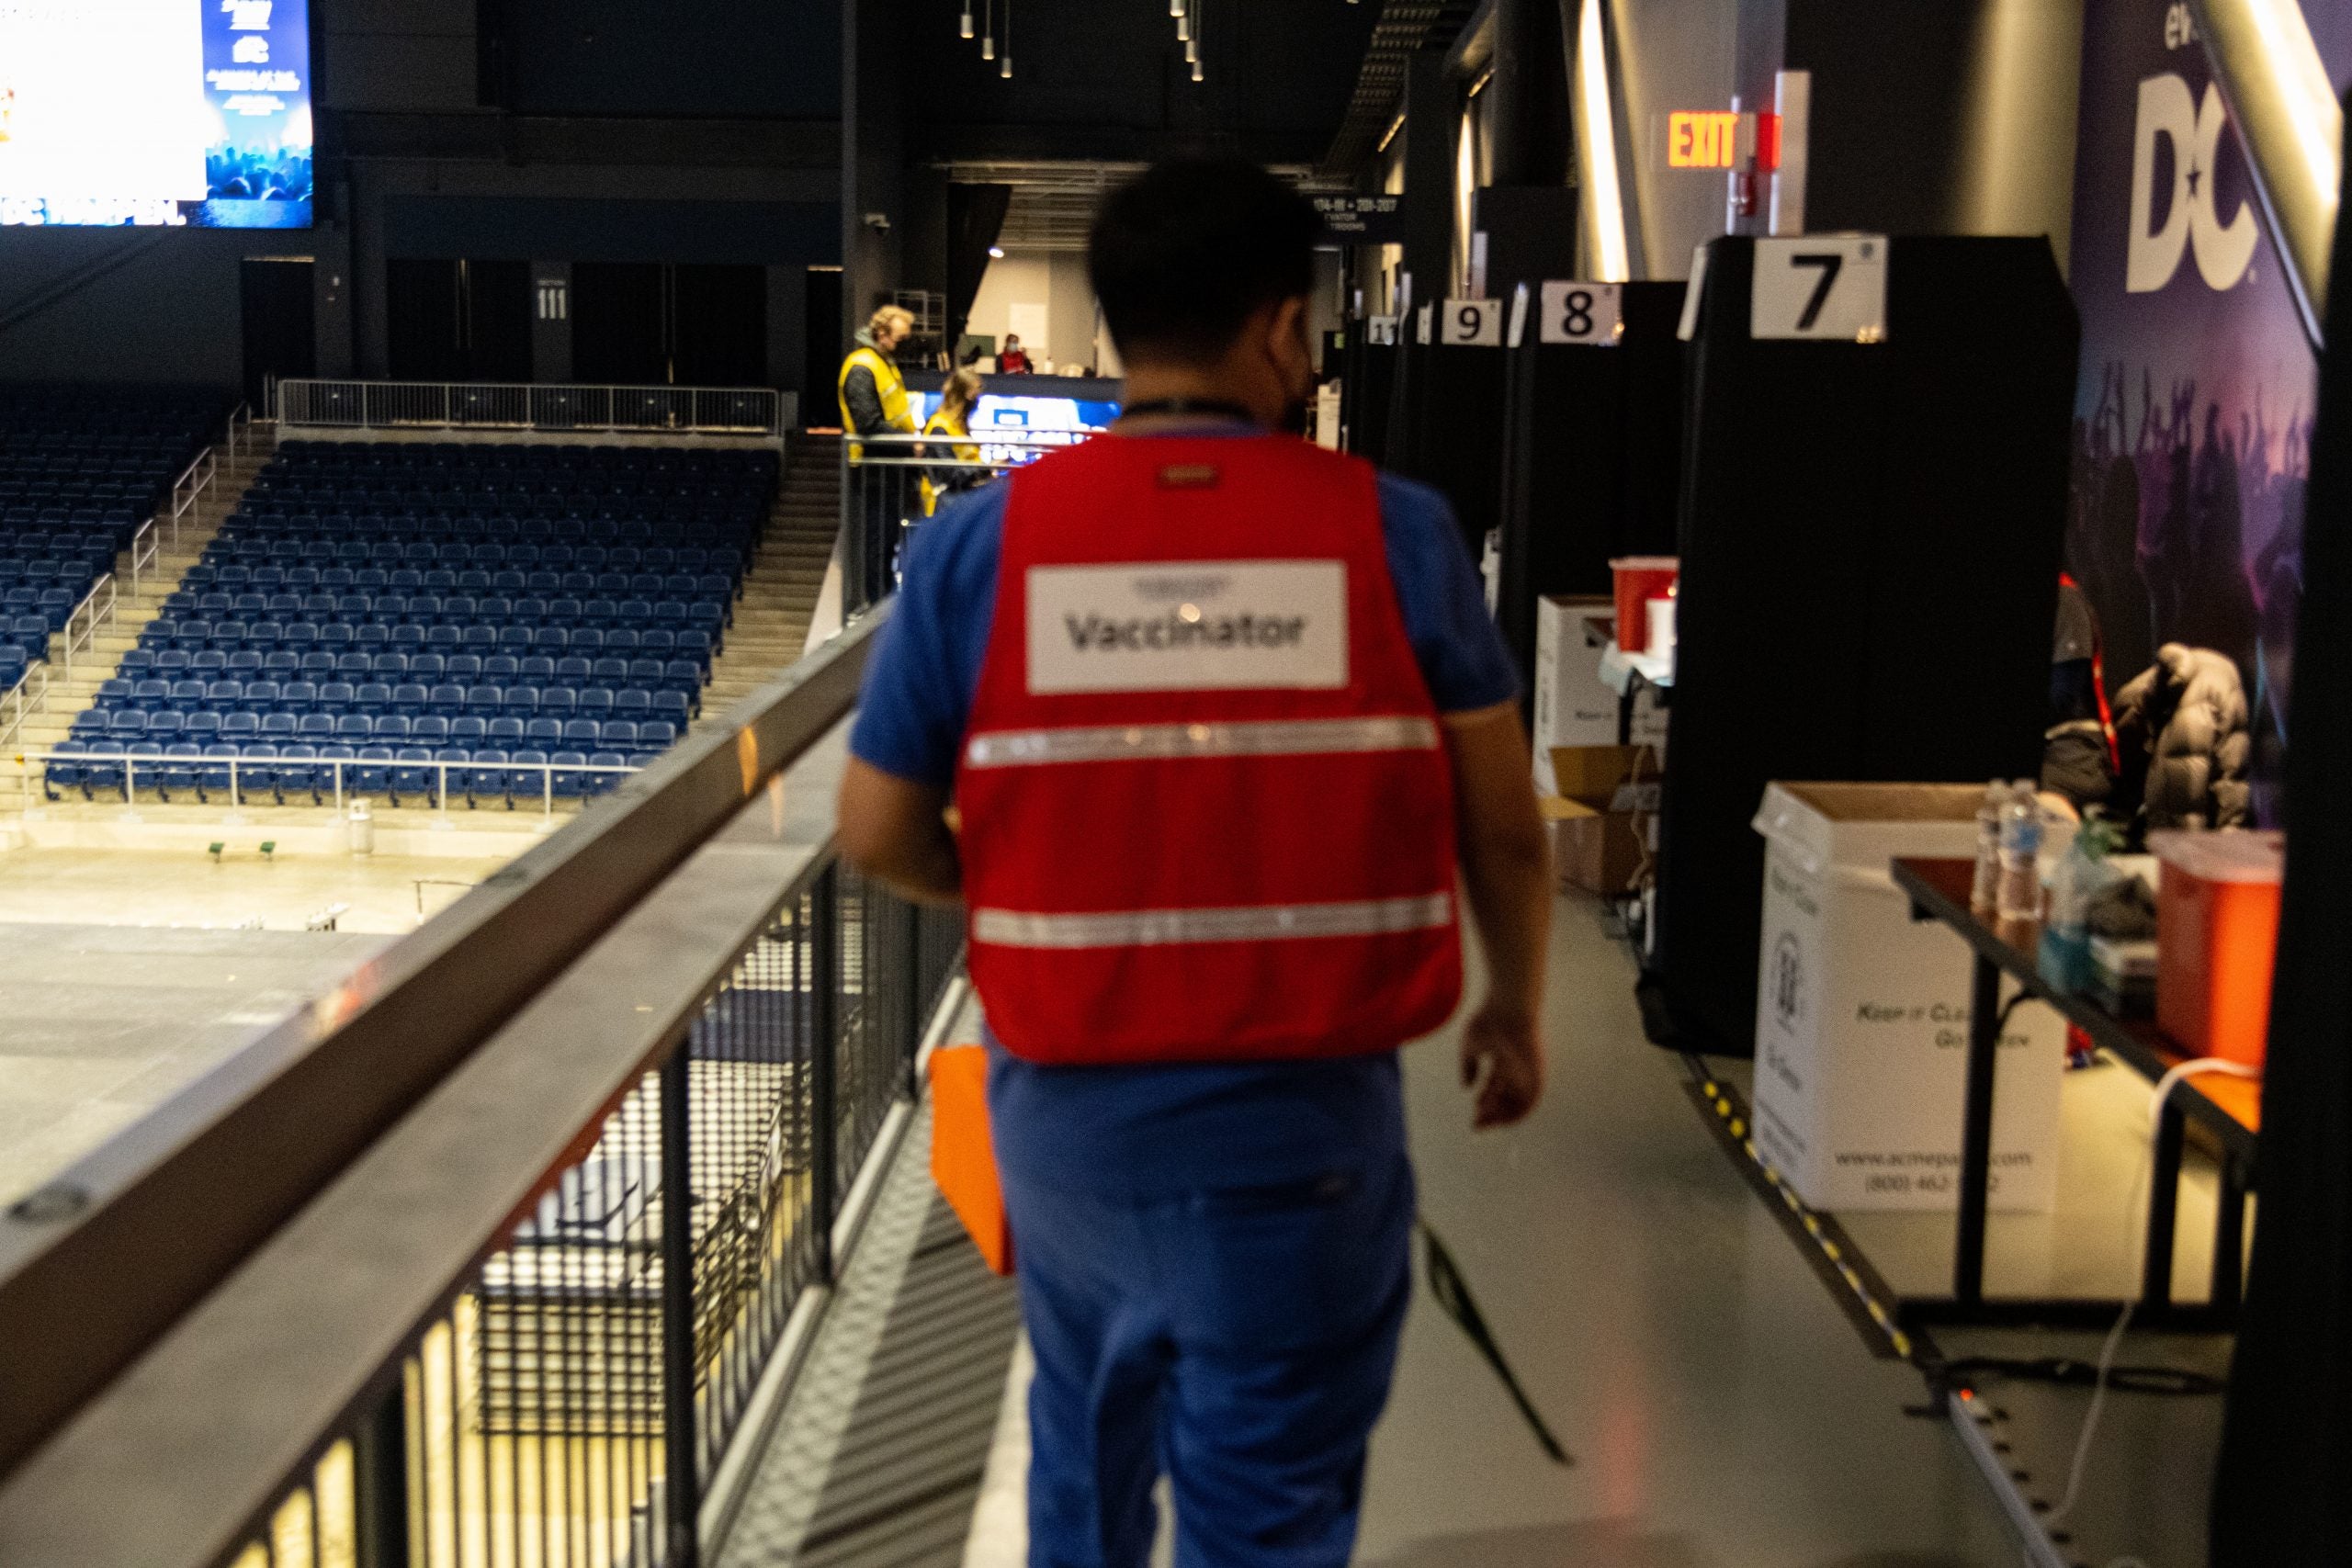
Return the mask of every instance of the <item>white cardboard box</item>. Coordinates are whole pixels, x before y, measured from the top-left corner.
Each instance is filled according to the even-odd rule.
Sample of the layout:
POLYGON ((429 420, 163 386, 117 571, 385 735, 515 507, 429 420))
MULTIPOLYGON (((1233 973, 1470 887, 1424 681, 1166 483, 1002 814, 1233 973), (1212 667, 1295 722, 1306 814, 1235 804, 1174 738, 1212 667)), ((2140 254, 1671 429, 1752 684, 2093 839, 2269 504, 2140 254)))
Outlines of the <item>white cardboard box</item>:
POLYGON ((1614 636, 1614 601, 1606 597, 1548 596, 1538 599, 1533 705, 1534 776, 1539 795, 1558 795, 1549 756, 1555 747, 1615 746, 1619 739, 1619 698, 1599 677, 1600 658, 1614 636))
MULTIPOLYGON (((1946 1210, 1956 1209, 1973 962, 1965 942, 1941 923, 1917 920, 1888 869, 1894 857, 1971 857, 1982 785, 1774 783, 1753 824, 1768 841, 1759 972, 1753 1130, 1758 1150, 1809 1205, 1830 1210, 1946 1210)), ((2048 1212, 2055 1203, 2064 1022, 2043 1004, 2019 1007, 2002 1038, 1996 1071, 1990 1202, 1997 1210, 2048 1212)))

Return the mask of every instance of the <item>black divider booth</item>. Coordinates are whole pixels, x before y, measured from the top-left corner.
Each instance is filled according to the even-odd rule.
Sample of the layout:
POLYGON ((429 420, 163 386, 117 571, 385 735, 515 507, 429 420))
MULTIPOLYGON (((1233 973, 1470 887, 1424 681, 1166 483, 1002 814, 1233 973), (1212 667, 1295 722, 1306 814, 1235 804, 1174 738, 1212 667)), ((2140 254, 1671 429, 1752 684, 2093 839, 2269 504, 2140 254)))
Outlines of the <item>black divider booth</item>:
MULTIPOLYGON (((1505 351, 1499 346, 1457 345, 1435 341, 1440 334, 1432 324, 1430 343, 1419 342, 1419 310, 1401 325, 1390 399, 1390 416, 1382 461, 1395 471, 1434 486, 1453 502, 1474 560, 1482 557, 1487 534, 1498 525, 1501 479, 1498 454, 1504 411, 1505 351)), ((1443 311, 1450 302, 1440 301, 1433 309, 1443 311)))
POLYGON ((1764 845, 1750 825, 1769 780, 1968 781, 2036 774, 2045 727, 2078 333, 2072 304, 2044 239, 1894 238, 1887 260, 1883 342, 1758 340, 1750 333, 1758 240, 1728 237, 1710 245, 1692 352, 1679 529, 1682 568, 1674 713, 1665 776, 1655 939, 1641 994, 1651 1038, 1681 1050, 1752 1055, 1764 845))
POLYGON ((1525 698, 1532 703, 1537 599, 1555 594, 1609 594, 1612 557, 1670 554, 1675 553, 1683 420, 1683 346, 1676 333, 1686 287, 1679 282, 1639 282, 1622 285, 1622 333, 1612 346, 1538 343, 1532 324, 1519 347, 1508 350, 1498 516, 1502 537, 1497 616, 1517 662, 1525 698))
POLYGON ((1368 321, 1351 321, 1342 356, 1342 424, 1347 450, 1378 464, 1385 461, 1390 405, 1397 350, 1396 343, 1370 343, 1368 321))

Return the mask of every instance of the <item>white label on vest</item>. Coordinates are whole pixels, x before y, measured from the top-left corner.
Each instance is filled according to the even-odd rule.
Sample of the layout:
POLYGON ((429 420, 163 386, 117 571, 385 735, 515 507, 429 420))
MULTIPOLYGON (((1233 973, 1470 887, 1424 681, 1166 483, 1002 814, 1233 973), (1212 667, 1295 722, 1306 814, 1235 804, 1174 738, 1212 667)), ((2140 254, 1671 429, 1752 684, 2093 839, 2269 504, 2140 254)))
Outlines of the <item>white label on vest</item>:
POLYGON ((1027 571, 1028 688, 1031 693, 1343 688, 1349 682, 1346 563, 1251 560, 1034 567, 1027 571))

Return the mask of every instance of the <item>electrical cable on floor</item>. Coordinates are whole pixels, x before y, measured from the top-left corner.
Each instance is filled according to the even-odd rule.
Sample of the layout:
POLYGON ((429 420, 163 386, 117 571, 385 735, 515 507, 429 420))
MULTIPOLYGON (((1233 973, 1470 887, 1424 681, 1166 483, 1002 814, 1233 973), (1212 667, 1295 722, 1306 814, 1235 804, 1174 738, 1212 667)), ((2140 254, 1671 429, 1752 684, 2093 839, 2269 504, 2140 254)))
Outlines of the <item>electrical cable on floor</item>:
MULTIPOLYGON (((2127 1302, 2102 1346, 2090 1404, 2071 1461, 2066 1489, 2059 1503, 2043 1518, 2044 1527, 2053 1527, 2067 1517, 2079 1500, 2120 1348, 2139 1303, 2137 1296, 2127 1302)), ((2127 1201, 2127 1213, 2139 1212, 2142 1187, 2154 1181, 2156 1137, 2165 1104, 2174 1090, 2190 1077, 2218 1074, 2258 1079, 2260 1071, 2233 1062, 2208 1058, 2181 1063, 2165 1073, 2154 1088, 2150 1109, 2151 1125, 2147 1159, 2136 1168, 2132 1193, 2127 1201)), ((2123 1561, 2109 1568, 2124 1568, 2123 1561)))
POLYGON ((1417 1222, 1425 1244, 1428 1283, 1439 1305, 1464 1331, 1498 1376, 1547 1457, 1564 1467, 1574 1461, 1532 1404, 1491 1333, 1458 1266, 1425 1219, 1417 1222))

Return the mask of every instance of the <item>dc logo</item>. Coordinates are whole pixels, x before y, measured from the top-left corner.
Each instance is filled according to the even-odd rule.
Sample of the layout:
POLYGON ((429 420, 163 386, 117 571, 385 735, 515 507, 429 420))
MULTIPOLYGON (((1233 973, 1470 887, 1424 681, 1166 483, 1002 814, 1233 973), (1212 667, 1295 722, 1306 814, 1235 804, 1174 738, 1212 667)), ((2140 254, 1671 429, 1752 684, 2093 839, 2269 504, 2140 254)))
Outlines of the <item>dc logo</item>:
POLYGON ((2131 212, 2126 285, 2128 293, 2152 292, 2165 288, 2177 274, 2185 250, 2193 251, 2202 280, 2216 292, 2230 289, 2245 276, 2260 235, 2250 204, 2242 200, 2225 226, 2215 210, 2212 175, 2227 116, 2216 86, 2208 83, 2200 104, 2194 101, 2183 77, 2168 73, 2143 79, 2139 88, 2131 193, 2131 212), (2162 228, 2152 230, 2155 203, 2156 147, 2160 138, 2169 144, 2172 181, 2162 228))
POLYGON ((1802 947, 1793 933, 1784 931, 1776 945, 1771 964, 1770 992, 1775 1016, 1784 1028, 1792 1028, 1802 1014, 1804 971, 1802 947))

